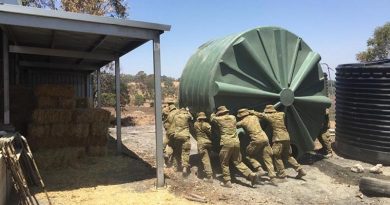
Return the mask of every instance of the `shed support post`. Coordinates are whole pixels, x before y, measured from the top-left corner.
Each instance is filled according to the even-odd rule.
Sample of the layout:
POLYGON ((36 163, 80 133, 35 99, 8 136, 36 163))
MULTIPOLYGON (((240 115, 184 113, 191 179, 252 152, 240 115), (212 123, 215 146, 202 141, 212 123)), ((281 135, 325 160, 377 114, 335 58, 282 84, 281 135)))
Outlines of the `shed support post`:
POLYGON ((121 117, 120 98, 120 65, 119 56, 115 61, 115 78, 116 96, 116 126, 117 144, 117 152, 120 153, 122 152, 122 148, 121 129, 121 117))
POLYGON ((4 99, 4 123, 5 125, 9 125, 10 123, 10 113, 9 84, 9 62, 8 37, 5 31, 2 32, 3 48, 3 78, 4 82, 3 87, 4 93, 3 91, 4 99))
POLYGON ((97 71, 97 108, 100 108, 101 106, 101 74, 100 67, 97 71))
POLYGON ((164 187, 164 175, 163 171, 164 167, 163 148, 163 140, 162 119, 162 115, 161 82, 161 70, 160 47, 160 37, 158 34, 153 41, 153 51, 154 71, 154 75, 155 97, 154 101, 155 111, 155 120, 156 142, 156 151, 157 183, 157 187, 164 187))

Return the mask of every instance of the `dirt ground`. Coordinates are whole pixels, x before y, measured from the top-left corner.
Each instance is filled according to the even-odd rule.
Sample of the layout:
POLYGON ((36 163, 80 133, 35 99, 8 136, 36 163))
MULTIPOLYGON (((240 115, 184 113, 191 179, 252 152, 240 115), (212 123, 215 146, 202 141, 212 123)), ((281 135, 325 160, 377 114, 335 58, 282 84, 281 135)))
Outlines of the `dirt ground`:
MULTIPOLYGON (((313 153, 304 157, 301 162, 308 175, 302 180, 294 179, 295 173, 290 167, 287 171, 290 177, 285 180, 279 180, 278 186, 271 186, 266 179, 253 188, 243 177, 237 174, 233 174, 233 188, 229 189, 220 186, 221 174, 218 163, 218 153, 212 153, 213 167, 215 179, 213 184, 204 183, 201 179, 201 171, 196 171, 200 164, 197 154, 196 142, 192 139, 191 159, 192 173, 188 178, 184 178, 179 174, 168 168, 165 169, 166 185, 163 189, 155 189, 155 130, 152 117, 141 117, 149 114, 151 110, 137 110, 128 115, 138 114, 139 118, 144 120, 141 125, 129 127, 122 127, 122 138, 126 155, 117 155, 115 151, 115 143, 112 138, 109 147, 107 157, 86 157, 76 166, 58 170, 42 170, 42 174, 48 188, 50 197, 55 204, 200 204, 186 199, 189 195, 194 194, 204 197, 208 204, 384 204, 390 204, 390 198, 370 197, 363 196, 359 191, 358 183, 361 176, 368 176, 390 180, 390 167, 385 167, 383 175, 375 175, 367 172, 360 174, 352 173, 349 168, 357 163, 361 163, 366 170, 374 165, 344 158, 336 155, 329 159, 323 159, 320 155, 313 153)), ((35 189, 38 198, 43 204, 47 204, 41 191, 35 189)), ((115 136, 116 128, 110 128, 110 135, 115 136)))
MULTIPOLYGON (((359 190, 358 184, 359 180, 362 176, 368 176, 390 180, 390 167, 384 167, 384 175, 376 175, 366 172, 361 174, 357 174, 350 171, 350 167, 359 162, 366 170, 374 165, 347 159, 336 155, 329 159, 324 159, 316 153, 305 156, 301 162, 308 175, 302 180, 298 180, 294 178, 296 174, 290 167, 288 173, 290 177, 286 180, 280 181, 277 187, 270 185, 266 180, 254 188, 250 187, 249 182, 239 175, 235 174, 235 180, 232 189, 224 188, 219 185, 221 174, 217 163, 214 163, 214 172, 216 172, 216 179, 213 184, 206 184, 194 174, 185 179, 181 177, 180 173, 176 173, 170 169, 165 170, 167 177, 167 189, 172 193, 179 197, 185 197, 192 193, 206 197, 209 204, 390 204, 390 198, 379 198, 362 196, 359 190)), ((122 129, 122 136, 124 144, 131 150, 147 162, 154 165, 155 140, 154 133, 154 125, 145 126, 127 127, 122 129)), ((193 165, 200 165, 196 155, 196 145, 192 142, 192 154, 191 161, 193 165)), ((214 161, 218 161, 218 157, 215 152, 212 157, 214 161)), ((112 134, 115 134, 115 130, 111 129, 112 134)))
MULTIPOLYGON (((155 189, 155 169, 148 164, 141 160, 124 155, 118 155, 115 151, 115 142, 111 141, 108 148, 108 154, 104 157, 86 157, 77 163, 79 165, 60 169, 41 170, 41 173, 48 190, 49 197, 54 205, 105 205, 152 204, 194 204, 172 193, 167 189, 155 189)), ((33 191, 41 205, 45 205, 49 204, 42 190, 34 186, 33 191)))

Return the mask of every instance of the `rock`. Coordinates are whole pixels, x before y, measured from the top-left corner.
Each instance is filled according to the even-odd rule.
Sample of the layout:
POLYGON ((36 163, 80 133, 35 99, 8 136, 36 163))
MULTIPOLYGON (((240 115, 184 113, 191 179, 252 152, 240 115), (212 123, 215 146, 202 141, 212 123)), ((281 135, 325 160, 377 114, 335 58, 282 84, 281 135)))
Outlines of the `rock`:
POLYGON ((351 167, 351 171, 355 173, 363 173, 364 171, 364 169, 362 165, 360 164, 356 164, 351 167))
POLYGON ((383 173, 382 167, 384 166, 381 164, 377 164, 377 165, 369 169, 369 171, 370 173, 379 174, 383 173))

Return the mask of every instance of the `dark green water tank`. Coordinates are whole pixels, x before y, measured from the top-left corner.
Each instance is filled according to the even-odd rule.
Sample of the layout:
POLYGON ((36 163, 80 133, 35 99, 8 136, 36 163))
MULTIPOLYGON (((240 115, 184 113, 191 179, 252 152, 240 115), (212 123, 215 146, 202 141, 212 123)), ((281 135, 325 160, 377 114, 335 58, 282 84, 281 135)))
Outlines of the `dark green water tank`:
POLYGON ((273 104, 278 110, 286 112, 286 119, 292 142, 300 155, 314 148, 314 140, 318 137, 324 118, 325 109, 330 106, 330 100, 326 96, 323 73, 320 64, 320 55, 312 51, 309 47, 301 38, 286 30, 276 27, 262 27, 217 39, 206 43, 199 47, 195 54, 188 61, 181 77, 179 102, 181 107, 188 107, 194 112, 204 111, 211 114, 217 106, 226 105, 232 114, 236 114, 237 110, 244 107, 262 111, 267 104, 273 104))

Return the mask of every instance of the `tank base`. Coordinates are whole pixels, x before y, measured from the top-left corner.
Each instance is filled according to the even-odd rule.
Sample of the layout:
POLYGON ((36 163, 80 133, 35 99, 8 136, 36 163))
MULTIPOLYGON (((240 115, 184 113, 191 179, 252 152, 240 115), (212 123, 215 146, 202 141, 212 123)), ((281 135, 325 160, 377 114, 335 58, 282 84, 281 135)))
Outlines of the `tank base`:
POLYGON ((350 145, 340 141, 336 141, 335 144, 336 152, 341 155, 349 157, 349 158, 358 160, 369 163, 376 164, 390 165, 390 153, 386 152, 376 151, 365 149, 350 145))

